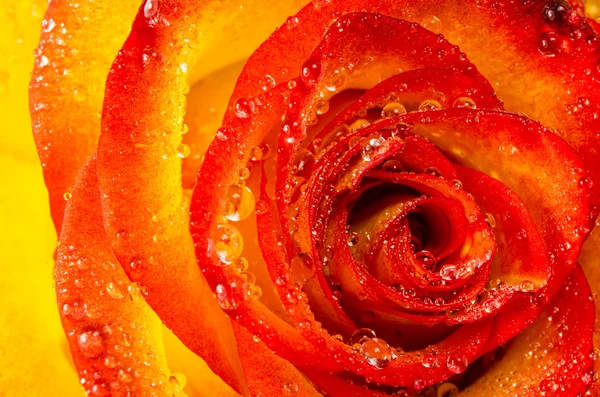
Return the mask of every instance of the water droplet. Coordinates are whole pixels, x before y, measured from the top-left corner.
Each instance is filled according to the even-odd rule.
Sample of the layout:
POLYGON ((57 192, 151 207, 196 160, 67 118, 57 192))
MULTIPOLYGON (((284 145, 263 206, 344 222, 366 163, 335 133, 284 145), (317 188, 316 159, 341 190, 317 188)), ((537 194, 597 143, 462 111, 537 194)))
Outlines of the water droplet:
POLYGON ((371 161, 373 157, 375 151, 373 146, 371 146, 368 142, 364 142, 361 148, 361 154, 362 158, 366 161, 371 161))
POLYGON ((458 354, 453 354, 449 356, 446 363, 449 370, 453 373, 458 374, 463 372, 467 369, 468 365, 468 360, 465 355, 458 354))
POLYGON ((125 296, 124 295, 117 285, 115 283, 111 282, 107 284, 106 289, 107 292, 110 297, 114 299, 121 299, 125 296))
POLYGON ((442 105, 437 101, 432 99, 428 100, 426 100, 422 102, 419 106, 418 110, 422 112, 425 111, 429 111, 438 110, 442 109, 442 105))
POLYGON ((262 288, 261 288, 255 284, 252 284, 248 286, 248 297, 249 299, 258 300, 262 295, 262 288))
POLYGON ((234 110, 237 117, 242 118, 246 118, 250 116, 254 112, 255 108, 255 103, 252 101, 245 98, 238 98, 234 103, 234 110))
POLYGON ((382 118, 386 118, 391 117, 403 115, 407 113, 406 108, 401 104, 397 102, 392 102, 385 105, 382 110, 381 115, 382 118))
POLYGON ((553 57, 557 55, 560 50, 559 40, 555 32, 549 31, 541 34, 538 40, 538 50, 544 55, 548 57, 553 57))
POLYGON ((142 287, 138 284, 138 283, 134 282, 128 286, 128 291, 132 300, 135 301, 139 301, 144 299, 142 287))
POLYGON ((340 70, 335 70, 331 76, 326 80, 325 85, 326 89, 332 92, 337 92, 341 90, 344 86, 346 82, 346 73, 344 69, 340 70))
POLYGON ((440 19, 435 16, 427 16, 421 21, 421 25, 426 29, 430 31, 435 33, 439 33, 442 31, 443 25, 443 24, 440 19))
POLYGON ((350 339, 350 344, 352 345, 357 344, 361 344, 368 339, 376 337, 376 332, 368 328, 361 328, 354 331, 350 339))
POLYGON ((437 367, 438 363, 437 356, 431 352, 425 352, 422 358, 422 365, 426 368, 432 368, 437 367))
POLYGON ((396 160, 388 160, 383 164, 382 168, 384 171, 393 172, 399 172, 403 171, 403 167, 401 162, 396 160))
POLYGON ((591 177, 589 176, 583 176, 579 181, 579 185, 584 188, 591 189, 593 185, 593 181, 591 177))
POLYGON ((81 333, 78 337, 77 340, 78 345, 81 350, 82 354, 86 356, 91 358, 96 357, 103 353, 104 349, 104 342, 102 337, 98 331, 89 331, 81 333))
POLYGON ((453 107, 456 108, 461 108, 476 109, 476 105, 474 101, 471 98, 467 97, 458 97, 453 103, 453 107))
POLYGON ((248 284, 254 284, 256 281, 256 277, 253 272, 244 271, 246 272, 242 272, 240 275, 244 281, 245 280, 248 284))
POLYGON ((392 359, 392 350, 388 344, 383 340, 375 337, 373 338, 368 338, 361 343, 360 351, 365 357, 371 365, 381 368, 385 367, 392 359))
POLYGON ((324 100, 319 100, 316 104, 315 108, 317 116, 318 115, 322 115, 328 112, 329 108, 329 102, 324 100))
POLYGON ((294 383, 288 383, 283 386, 283 389, 287 395, 288 394, 296 395, 299 390, 299 388, 298 384, 294 383))
POLYGON ((54 28, 56 25, 55 21, 54 20, 50 18, 50 19, 42 21, 42 30, 47 33, 51 32, 54 28))
POLYGON ((258 200, 257 202, 256 200, 255 208, 256 214, 261 215, 267 212, 268 208, 268 204, 263 200, 258 200))
POLYGON ((175 390, 179 390, 179 391, 183 390, 187 382, 187 380, 186 376, 182 373, 178 372, 173 372, 169 378, 169 383, 175 390))
POLYGON ((451 281, 455 280, 458 276, 458 269, 455 265, 449 264, 443 267, 440 271, 440 275, 442 279, 449 281, 451 281))
POLYGON ((62 310, 65 317, 72 321, 79 321, 83 319, 85 315, 86 309, 85 305, 79 302, 75 302, 70 304, 68 303, 63 304, 62 310))
POLYGON ((440 170, 435 167, 427 167, 424 172, 427 174, 440 178, 442 175, 440 170))
POLYGON ((91 396, 100 397, 109 397, 111 394, 107 389, 105 385, 98 383, 94 384, 90 390, 90 394, 91 396))
POLYGON ((312 257, 309 254, 301 252, 292 258, 291 263, 291 271, 293 275, 295 280, 302 286, 310 279, 315 275, 315 269, 312 257))
POLYGON ((534 283, 528 280, 525 280, 520 283, 519 288, 522 292, 532 292, 535 288, 535 287, 534 283))
POLYGON ((70 199, 71 199, 72 195, 70 192, 65 192, 63 196, 64 200, 67 201, 70 199))
POLYGON ((246 185, 233 185, 228 189, 227 198, 227 203, 225 217, 232 221, 239 221, 247 218, 255 211, 255 199, 251 190, 246 185))
POLYGON ((223 263, 229 264, 240 256, 243 249, 243 237, 237 228, 229 224, 219 224, 217 228, 215 236, 215 252, 223 263))
POLYGON ((420 379, 418 378, 413 381, 413 388, 417 390, 421 390, 425 387, 425 383, 423 379, 420 379))
POLYGON ((115 368, 117 365, 117 363, 114 357, 110 356, 107 356, 104 361, 105 366, 108 368, 115 368))
POLYGON ((358 244, 359 238, 358 234, 354 232, 352 232, 348 234, 347 241, 348 245, 352 247, 358 244))
POLYGON ((458 389, 454 384, 450 383, 441 383, 437 388, 437 397, 456 397, 460 394, 458 389))
POLYGON ((248 260, 244 257, 238 257, 233 263, 234 268, 239 272, 244 272, 248 269, 249 265, 249 264, 248 260))
POLYGON ((301 76, 301 80, 306 84, 313 84, 317 82, 320 78, 322 69, 320 61, 313 59, 309 59, 302 65, 301 76))
POLYGON ((232 310, 238 308, 241 304, 245 302, 248 295, 248 285, 241 278, 237 277, 225 283, 218 284, 215 289, 215 295, 220 306, 225 310, 232 310))
POLYGON ((485 219, 486 223, 491 227, 489 228, 493 228, 496 226, 496 222, 494 217, 492 214, 488 213, 487 213, 483 216, 485 216, 485 219))
POLYGON ((546 380, 541 381, 539 387, 541 395, 546 397, 547 396, 555 396, 555 394, 558 389, 558 385, 554 381, 549 379, 544 379, 546 380))
POLYGON ((261 79, 260 79, 259 83, 263 91, 267 91, 271 89, 276 86, 276 82, 274 78, 270 75, 266 75, 261 79))
POLYGON ((124 383, 131 383, 133 379, 132 379, 131 375, 126 372, 125 370, 121 369, 118 373, 118 380, 124 383))
POLYGON ((490 298, 486 300, 482 303, 484 310, 487 313, 492 313, 497 310, 500 306, 500 302, 496 299, 494 298, 490 298))
POLYGON ((179 145, 177 149, 177 154, 181 159, 185 158, 189 156, 191 152, 189 145, 183 143, 179 145))
POLYGON ((144 15, 146 18, 150 18, 154 17, 157 13, 158 11, 159 1, 157 0, 146 0, 146 2, 144 6, 144 15))
POLYGON ((48 65, 49 64, 49 60, 46 56, 42 55, 39 58, 38 66, 40 67, 44 67, 48 65))
POLYGON ((436 267, 437 263, 437 260, 435 256, 430 252, 426 250, 422 250, 415 254, 415 256, 416 260, 420 263, 423 268, 429 271, 434 271, 436 267))
POLYGON ((323 262, 327 262, 331 260, 333 258, 334 252, 331 248, 329 245, 325 246, 320 250, 320 255, 321 259, 323 262))
POLYGON ((558 24, 566 21, 569 15, 568 11, 570 7, 562 1, 558 0, 555 0, 550 2, 543 8, 542 13, 542 17, 547 23, 552 24, 558 24))
POLYGON ((462 181, 454 179, 456 180, 452 180, 451 183, 458 188, 460 189, 464 188, 463 187, 462 181))
POLYGON ((349 129, 350 133, 355 132, 371 124, 370 123, 370 122, 364 119, 359 119, 355 121, 350 125, 349 129))

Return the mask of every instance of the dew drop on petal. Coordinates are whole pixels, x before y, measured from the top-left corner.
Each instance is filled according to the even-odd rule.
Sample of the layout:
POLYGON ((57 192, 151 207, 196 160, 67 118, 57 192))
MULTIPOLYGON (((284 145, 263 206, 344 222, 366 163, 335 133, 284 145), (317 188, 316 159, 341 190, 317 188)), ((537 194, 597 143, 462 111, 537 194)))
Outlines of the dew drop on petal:
POLYGON ((423 355, 422 360, 422 365, 426 368, 432 368, 437 366, 437 356, 431 352, 427 352, 423 355))
POLYGON ((349 130, 351 132, 355 132, 371 124, 370 123, 370 122, 365 119, 359 119, 355 121, 350 125, 349 130))
POLYGON ((72 321, 79 321, 83 319, 85 315, 85 306, 79 302, 75 302, 73 303, 67 303, 63 304, 62 310, 65 317, 72 321))
POLYGON ((441 384, 437 386, 437 397, 456 397, 460 394, 458 389, 454 384, 446 382, 441 384))
POLYGON ((256 200, 255 208, 256 214, 261 215, 267 212, 268 208, 268 204, 263 200, 258 200, 257 202, 256 200))
POLYGON ((401 104, 397 102, 390 102, 384 106, 382 110, 381 115, 382 118, 386 118, 403 115, 407 113, 406 108, 401 104))
POLYGON ((103 353, 104 349, 104 342, 102 337, 98 331, 89 331, 81 333, 78 337, 77 340, 78 345, 81 350, 82 354, 89 358, 96 357, 103 353))
POLYGON ((496 226, 496 222, 494 217, 492 214, 488 213, 486 213, 485 216, 486 223, 491 227, 489 228, 493 228, 496 226))
POLYGON ((219 224, 217 228, 215 236, 215 252, 224 264, 228 264, 230 263, 239 257, 243 249, 243 237, 237 228, 229 224, 219 224))
POLYGON ((361 343, 368 339, 376 337, 376 335, 374 331, 368 328, 360 328, 356 330, 355 330, 352 335, 350 339, 350 344, 352 345, 361 343))
POLYGON ((419 106, 418 110, 422 112, 425 111, 439 110, 443 108, 442 107, 441 105, 438 101, 431 99, 430 100, 426 100, 422 102, 419 106))
POLYGON ((311 278, 315 275, 315 269, 312 257, 309 254, 301 252, 293 257, 291 261, 291 271, 295 280, 302 286, 311 278))
POLYGON ((318 60, 314 59, 309 59, 302 65, 301 75, 301 79, 304 83, 309 84, 316 83, 320 77, 322 68, 321 64, 318 60))
POLYGON ((438 178, 442 176, 441 171, 435 167, 429 167, 425 169, 425 173, 433 176, 438 178))
POLYGON ((178 372, 173 372, 169 378, 169 383, 171 387, 177 391, 182 391, 184 388, 187 382, 187 380, 186 376, 182 373, 178 372))
POLYGON ((358 244, 359 238, 358 234, 354 232, 352 232, 348 234, 347 241, 348 245, 352 247, 358 244))
POLYGON ((225 282, 217 285, 215 289, 215 296, 220 306, 225 310, 232 310, 238 308, 241 304, 245 302, 248 295, 248 286, 241 277, 237 277, 225 282))
POLYGON ((443 25, 443 24, 439 18, 435 16, 425 16, 421 22, 421 25, 426 29, 430 31, 435 33, 439 33, 442 31, 443 25))
POLYGON ((520 283, 519 288, 522 292, 532 292, 535 288, 535 287, 534 283, 528 280, 525 280, 520 283))
POLYGON ((368 338, 361 343, 360 350, 369 363, 379 368, 383 368, 391 361, 392 357, 392 350, 388 344, 384 340, 374 337, 376 338, 368 338))
POLYGON ((463 372, 467 369, 468 365, 468 361, 466 356, 457 353, 449 356, 446 363, 449 370, 453 373, 458 374, 463 372))
POLYGON ((416 259, 425 270, 431 271, 435 270, 436 264, 437 266, 437 261, 434 255, 430 252, 426 250, 422 250, 415 254, 416 259))
POLYGON ((248 269, 249 265, 249 264, 248 260, 244 257, 238 257, 233 263, 234 268, 239 272, 244 272, 248 269))
POLYGON ((254 112, 255 106, 254 102, 245 98, 238 98, 234 103, 234 109, 235 113, 238 118, 246 118, 250 116, 254 112))
POLYGON ((476 109, 476 105, 474 101, 471 98, 467 97, 458 97, 453 103, 453 107, 456 108, 461 108, 476 109))
POLYGON ((157 0, 146 0, 146 2, 144 6, 144 15, 146 18, 150 18, 154 17, 157 13, 158 11, 159 1, 157 0))
POLYGON ((183 143, 179 145, 177 149, 177 154, 181 159, 185 158, 189 156, 191 152, 189 145, 183 143))
POLYGON ((227 203, 225 217, 232 221, 239 221, 247 218, 255 211, 255 199, 251 190, 246 185, 233 185, 228 189, 227 198, 227 203))
POLYGON ((382 168, 384 171, 393 172, 399 172, 403 171, 403 167, 401 162, 396 160, 391 159, 393 160, 388 160, 383 164, 382 168))

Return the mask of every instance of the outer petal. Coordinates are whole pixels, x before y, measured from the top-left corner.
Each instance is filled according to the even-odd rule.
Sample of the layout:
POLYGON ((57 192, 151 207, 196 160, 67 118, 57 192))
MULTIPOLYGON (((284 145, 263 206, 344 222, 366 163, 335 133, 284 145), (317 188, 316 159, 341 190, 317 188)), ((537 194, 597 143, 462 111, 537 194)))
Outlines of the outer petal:
MULTIPOLYGON (((593 338, 593 343, 595 352, 600 352, 600 227, 596 226, 584 244, 579 260, 586 277, 589 283, 595 303, 595 320, 593 338)), ((596 377, 592 388, 590 392, 590 396, 600 395, 600 379, 596 377)), ((595 371, 600 374, 600 360, 596 358, 595 367, 595 371)), ((598 226, 600 220, 596 220, 598 226)))
POLYGON ((68 0, 51 2, 43 21, 41 39, 36 52, 36 60, 30 88, 30 106, 34 135, 50 197, 51 213, 58 234, 60 233, 63 215, 66 204, 64 196, 71 190, 79 170, 96 148, 100 130, 100 115, 104 91, 104 85, 109 68, 125 39, 136 11, 140 5, 140 0, 124 0, 115 2, 77 1, 68 0), (89 45, 92 37, 96 45, 89 45))
POLYGON ((0 347, 0 394, 7 397, 18 397, 28 395, 61 395, 77 397, 84 395, 72 366, 57 313, 52 286, 52 253, 55 247, 55 236, 48 214, 47 198, 31 136, 31 126, 28 114, 27 87, 33 62, 32 52, 39 37, 39 28, 47 2, 43 0, 4 1, 0 10, 0 223, 2 227, 0 234, 0 347))
POLYGON ((594 303, 584 275, 580 268, 576 268, 555 299, 546 309, 536 322, 511 342, 506 353, 496 364, 461 395, 470 396, 506 396, 523 397, 554 396, 569 397, 580 396, 585 392, 592 380, 593 355, 591 341, 592 327, 594 319, 594 303))
POLYGON ((214 370, 238 391, 245 392, 245 383, 228 321, 196 266, 191 239, 187 226, 188 219, 183 214, 185 200, 181 186, 181 157, 186 148, 181 146, 183 92, 187 90, 185 73, 193 59, 190 53, 203 54, 202 39, 197 37, 199 31, 214 30, 212 13, 227 13, 220 3, 207 1, 199 7, 196 2, 149 2, 141 9, 130 36, 115 62, 108 79, 99 149, 99 172, 106 226, 114 248, 129 277, 140 282, 148 290, 148 301, 170 328, 194 351, 204 357, 214 370))
POLYGON ((84 165, 74 187, 72 200, 66 210, 55 270, 57 300, 63 325, 69 341, 72 355, 81 378, 81 382, 89 395, 106 396, 125 396, 129 393, 144 395, 160 395, 182 389, 177 379, 171 385, 162 342, 160 321, 144 301, 142 292, 138 286, 130 283, 111 250, 102 223, 95 155, 84 165))

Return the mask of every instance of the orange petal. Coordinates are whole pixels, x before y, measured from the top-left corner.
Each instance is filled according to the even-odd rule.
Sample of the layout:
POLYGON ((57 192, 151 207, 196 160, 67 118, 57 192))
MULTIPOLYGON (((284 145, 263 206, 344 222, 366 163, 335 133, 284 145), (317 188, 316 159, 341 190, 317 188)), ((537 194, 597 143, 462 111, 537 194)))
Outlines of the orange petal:
POLYGON ((110 66, 127 35, 134 16, 139 6, 139 0, 126 0, 114 2, 67 1, 51 1, 42 23, 42 32, 30 85, 30 108, 34 137, 44 172, 45 181, 49 192, 52 218, 59 235, 66 203, 65 197, 71 190, 80 169, 84 163, 95 150, 100 132, 100 115, 104 91, 104 85, 110 66), (94 39, 94 45, 90 45, 90 38, 94 39))
MULTIPOLYGON (((163 350, 160 321, 143 300, 143 291, 135 284, 131 284, 109 247, 109 242, 103 228, 96 168, 96 160, 94 156, 83 168, 73 190, 73 196, 66 209, 55 271, 57 295, 57 301, 64 329, 70 344, 71 352, 81 379, 81 383, 89 394, 95 396, 124 396, 130 393, 138 394, 165 393, 174 391, 163 350)), ((182 388, 176 381, 177 388, 182 388)))

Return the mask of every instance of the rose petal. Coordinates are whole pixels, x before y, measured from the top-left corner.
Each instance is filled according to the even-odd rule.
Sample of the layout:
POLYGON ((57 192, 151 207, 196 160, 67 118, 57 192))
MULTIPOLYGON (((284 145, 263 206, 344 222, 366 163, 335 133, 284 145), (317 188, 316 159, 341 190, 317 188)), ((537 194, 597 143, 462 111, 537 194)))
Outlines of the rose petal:
POLYGON ((50 197, 51 212, 56 231, 60 233, 66 201, 64 196, 70 193, 80 169, 88 158, 94 153, 100 132, 100 120, 105 80, 113 60, 127 35, 133 19, 139 7, 139 0, 126 0, 113 4, 72 1, 50 2, 44 18, 40 43, 36 51, 36 59, 30 86, 30 108, 34 136, 50 197), (100 45, 89 45, 90 36, 100 45))
POLYGON ((81 383, 89 394, 98 395, 159 392, 166 393, 172 389, 169 379, 170 375, 163 352, 160 321, 144 301, 144 291, 129 281, 109 247, 109 243, 102 224, 96 168, 96 159, 92 158, 84 167, 74 187, 73 196, 66 211, 55 271, 57 300, 64 329, 69 341, 72 355, 81 378, 81 383))

